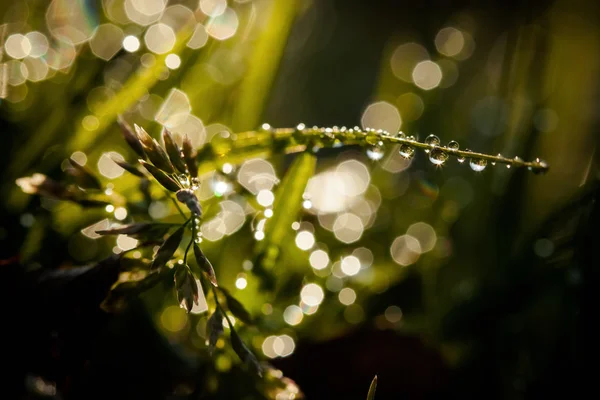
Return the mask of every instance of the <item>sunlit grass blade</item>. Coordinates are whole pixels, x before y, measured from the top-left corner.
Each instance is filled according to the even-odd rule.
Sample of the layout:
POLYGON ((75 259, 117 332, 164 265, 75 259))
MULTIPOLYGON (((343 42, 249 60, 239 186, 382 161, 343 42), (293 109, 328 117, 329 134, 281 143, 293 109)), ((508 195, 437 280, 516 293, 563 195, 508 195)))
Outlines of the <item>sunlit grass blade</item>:
POLYGON ((303 153, 297 156, 278 189, 276 193, 273 209, 273 216, 265 223, 265 239, 259 243, 259 250, 263 251, 270 245, 281 246, 286 235, 292 231, 291 224, 297 220, 302 206, 303 196, 308 180, 314 175, 316 166, 316 156, 310 153, 303 153))
POLYGON ((370 385, 368 393, 367 400, 374 400, 375 396, 376 388, 378 379, 376 374, 370 385))

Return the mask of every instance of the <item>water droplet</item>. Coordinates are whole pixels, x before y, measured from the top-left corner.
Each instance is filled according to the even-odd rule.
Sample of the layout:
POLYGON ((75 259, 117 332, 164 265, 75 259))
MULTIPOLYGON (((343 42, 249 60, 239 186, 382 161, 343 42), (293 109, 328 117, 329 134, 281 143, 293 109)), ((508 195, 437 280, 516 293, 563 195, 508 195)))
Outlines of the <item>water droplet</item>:
POLYGON ((402 144, 399 149, 399 154, 406 159, 412 159, 415 153, 415 148, 406 144, 402 144))
POLYGON ((401 131, 399 131, 396 136, 396 137, 400 138, 404 138, 407 136, 401 131))
POLYGON ((444 164, 449 157, 449 155, 443 151, 437 148, 432 148, 429 154, 429 160, 435 165, 440 165, 444 164))
MULTIPOLYGON (((435 135, 431 134, 425 139, 424 143, 432 147, 441 145, 440 144, 440 139, 435 135)), ((425 152, 428 153, 429 153, 430 150, 426 149, 425 152)))
POLYGON ((189 177, 185 174, 179 174, 177 177, 180 184, 185 187, 187 188, 190 186, 190 182, 189 177))
POLYGON ((469 163, 472 170, 479 172, 483 171, 486 167, 487 165, 487 161, 483 159, 473 158, 472 158, 469 163))
MULTIPOLYGON (((462 164, 463 163, 465 162, 466 158, 465 156, 457 156, 457 161, 462 164)), ((467 149, 464 150, 467 152, 471 152, 471 150, 467 148, 467 149)))
POLYGON ((367 156, 372 160, 378 160, 382 159, 385 153, 384 145, 382 141, 380 141, 375 144, 369 147, 366 151, 367 156))
POLYGON ((522 160, 519 156, 515 156, 514 159, 515 162, 523 162, 523 158, 522 160))
POLYGON ((271 128, 270 124, 266 123, 264 123, 261 125, 261 129, 264 131, 270 131, 271 129, 271 128))
POLYGON ((452 150, 459 150, 460 147, 458 142, 453 140, 448 143, 447 147, 452 150))
POLYGON ((547 172, 548 168, 548 164, 544 160, 540 160, 538 157, 536 160, 537 165, 541 168, 537 168, 532 171, 536 174, 544 174, 547 172))
POLYGON ((307 126, 303 123, 299 123, 296 127, 297 130, 299 131, 303 131, 306 127, 307 126))
POLYGON ((195 191, 196 190, 199 188, 200 184, 200 179, 197 177, 192 177, 191 180, 191 189, 195 191))

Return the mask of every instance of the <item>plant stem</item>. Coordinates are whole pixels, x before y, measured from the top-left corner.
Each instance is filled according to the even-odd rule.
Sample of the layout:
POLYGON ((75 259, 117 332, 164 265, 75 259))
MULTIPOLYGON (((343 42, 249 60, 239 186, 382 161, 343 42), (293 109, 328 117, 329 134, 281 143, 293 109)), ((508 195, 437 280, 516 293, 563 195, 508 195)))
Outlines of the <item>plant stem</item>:
POLYGON ((180 214, 184 219, 186 219, 188 218, 183 211, 179 205, 176 199, 174 199, 165 189, 165 195, 172 201, 180 214))
POLYGON ((216 306, 221 312, 227 321, 228 324, 230 329, 233 329, 233 324, 225 311, 222 307, 218 300, 218 295, 215 287, 211 284, 211 287, 215 301, 216 306))
POLYGON ((189 250, 193 243, 195 238, 195 226, 196 225, 192 224, 192 236, 188 244, 184 254, 184 264, 188 265, 187 264, 187 257, 189 250))
MULTIPOLYGON (((539 159, 527 162, 517 157, 509 158, 499 155, 495 156, 477 152, 450 148, 445 146, 435 146, 418 141, 413 138, 399 135, 392 135, 382 130, 351 128, 342 127, 342 128, 305 127, 303 125, 296 128, 288 128, 272 129, 268 127, 262 130, 245 132, 234 135, 234 139, 219 143, 212 143, 213 160, 203 163, 201 170, 214 169, 217 163, 214 159, 219 159, 218 165, 227 162, 240 162, 247 158, 261 156, 268 156, 274 152, 274 147, 287 154, 305 151, 317 142, 320 147, 333 147, 339 145, 353 145, 370 146, 379 142, 391 144, 401 144, 424 150, 438 149, 451 156, 485 160, 494 163, 505 164, 508 168, 526 167, 535 172, 546 172, 549 168, 547 163, 539 159)), ((201 158, 203 162, 207 158, 201 158)))

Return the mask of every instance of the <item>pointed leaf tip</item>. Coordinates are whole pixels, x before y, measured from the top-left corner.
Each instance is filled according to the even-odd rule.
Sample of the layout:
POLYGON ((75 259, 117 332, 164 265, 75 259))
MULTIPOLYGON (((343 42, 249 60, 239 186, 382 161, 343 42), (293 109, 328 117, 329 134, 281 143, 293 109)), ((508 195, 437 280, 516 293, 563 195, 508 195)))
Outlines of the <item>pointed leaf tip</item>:
POLYGON ((142 158, 146 158, 146 156, 141 142, 138 135, 136 135, 131 127, 124 119, 120 114, 117 118, 117 121, 125 140, 130 147, 142 158))
POLYGON ((230 327, 230 335, 232 347, 240 359, 247 365, 255 371, 258 375, 262 377, 262 368, 256 357, 248 348, 243 342, 237 333, 231 325, 230 327))
POLYGON ((193 177, 197 177, 198 173, 198 169, 197 164, 195 159, 196 157, 196 153, 190 140, 188 136, 185 136, 183 142, 183 146, 182 153, 183 151, 184 160, 188 168, 189 173, 193 177))
POLYGON ((213 286, 218 287, 216 276, 213 266, 207 258, 203 253, 197 243, 194 243, 194 253, 198 266, 208 277, 213 286))
POLYGON ((367 400, 374 400, 375 396, 376 389, 378 380, 377 375, 375 375, 370 385, 368 393, 367 400))

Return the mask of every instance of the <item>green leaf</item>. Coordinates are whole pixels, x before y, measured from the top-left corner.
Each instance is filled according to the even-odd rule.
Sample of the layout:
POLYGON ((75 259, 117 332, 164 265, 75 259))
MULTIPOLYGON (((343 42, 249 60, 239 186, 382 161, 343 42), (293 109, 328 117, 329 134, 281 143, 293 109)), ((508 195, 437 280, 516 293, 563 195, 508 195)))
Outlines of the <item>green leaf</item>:
POLYGON ((223 323, 223 315, 218 307, 208 320, 206 327, 206 334, 208 338, 208 348, 210 355, 214 351, 218 338, 221 336, 224 330, 223 323))
POLYGON ((182 239, 185 227, 186 226, 182 226, 173 233, 173 234, 166 239, 157 252, 152 262, 151 269, 156 269, 163 266, 170 260, 177 249, 182 239))
POLYGON ((148 163, 143 160, 139 160, 142 165, 146 168, 162 186, 168 190, 173 192, 177 192, 181 187, 175 181, 162 171, 151 164, 148 163))
POLYGON ((203 253, 197 243, 194 243, 194 254, 199 268, 206 273, 211 283, 216 287, 218 287, 218 285, 214 269, 211 263, 203 253))
POLYGON ((178 300, 182 308, 186 309, 188 313, 192 311, 193 304, 198 304, 199 290, 193 274, 187 265, 177 264, 174 278, 175 280, 175 286, 178 300))
POLYGON ((167 129, 163 129, 162 135, 165 146, 165 148, 171 162, 179 172, 183 173, 187 173, 186 165, 184 161, 179 148, 175 142, 171 134, 167 129))
POLYGON ((125 121, 121 115, 117 116, 117 121, 120 127, 125 140, 130 147, 141 157, 145 159, 146 157, 144 150, 140 141, 137 135, 133 131, 130 125, 125 121))
POLYGON ((241 360, 248 366, 254 370, 259 376, 262 376, 262 368, 257 359, 255 355, 248 349, 232 326, 230 326, 230 336, 233 349, 241 360))
POLYGON ((197 177, 198 173, 198 167, 195 160, 196 154, 195 150, 193 148, 191 141, 188 136, 185 136, 183 140, 183 146, 182 153, 183 151, 184 160, 188 168, 189 173, 193 177, 197 177))
POLYGON ((374 400, 375 396, 376 389, 377 385, 377 381, 378 379, 376 374, 370 385, 370 387, 368 393, 367 400, 374 400))
POLYGON ((141 178, 144 178, 145 176, 137 167, 122 160, 117 159, 113 157, 112 160, 119 166, 132 174, 141 178))
POLYGON ((221 287, 220 290, 225 296, 227 301, 227 305, 229 310, 236 318, 240 320, 246 324, 251 325, 255 323, 251 315, 246 309, 241 302, 240 302, 228 292, 225 288, 221 287))
MULTIPOLYGON (((285 237, 292 232, 291 224, 298 219, 302 208, 303 196, 308 180, 314 175, 316 166, 316 158, 313 154, 305 152, 297 156, 284 178, 276 193, 273 209, 273 216, 266 221, 264 231, 265 236, 263 240, 257 243, 255 261, 256 266, 260 265, 257 270, 261 270, 263 276, 268 276, 268 272, 274 267, 280 253, 279 249, 284 242, 285 237)), ((270 279, 264 279, 260 281, 263 288, 268 288, 270 279)))
POLYGON ((66 168, 65 172, 72 176, 76 179, 77 185, 83 188, 96 189, 101 190, 102 186, 98 178, 94 175, 90 169, 83 166, 78 163, 70 158, 69 161, 71 165, 71 168, 66 168))
POLYGON ((275 201, 273 208, 273 217, 267 220, 265 228, 265 239, 260 243, 265 243, 274 244, 278 246, 282 244, 285 237, 291 230, 292 223, 298 219, 298 215, 302 207, 303 195, 308 181, 315 174, 316 162, 316 158, 313 154, 305 152, 297 156, 286 175, 282 183, 277 190, 275 201))

